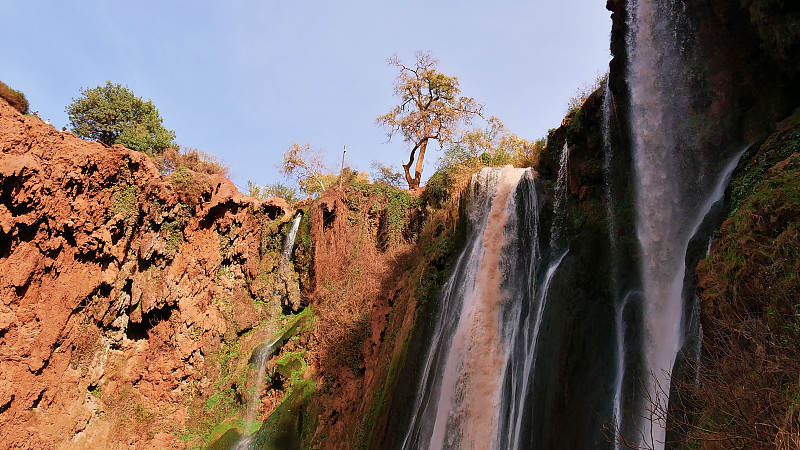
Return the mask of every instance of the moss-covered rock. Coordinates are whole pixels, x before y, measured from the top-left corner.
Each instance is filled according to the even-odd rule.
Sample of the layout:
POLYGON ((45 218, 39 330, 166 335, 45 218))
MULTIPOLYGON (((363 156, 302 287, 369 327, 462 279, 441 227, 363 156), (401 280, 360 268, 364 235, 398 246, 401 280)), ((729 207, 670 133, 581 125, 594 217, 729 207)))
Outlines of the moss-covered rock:
POLYGON ((745 198, 731 208, 729 217, 722 226, 709 255, 698 267, 698 291, 702 306, 704 361, 699 385, 684 386, 696 403, 698 416, 690 438, 706 443, 723 440, 743 448, 775 448, 800 433, 796 410, 799 406, 797 374, 800 368, 800 210, 800 123, 796 115, 780 124, 779 129, 744 162, 732 184, 733 199, 745 198))

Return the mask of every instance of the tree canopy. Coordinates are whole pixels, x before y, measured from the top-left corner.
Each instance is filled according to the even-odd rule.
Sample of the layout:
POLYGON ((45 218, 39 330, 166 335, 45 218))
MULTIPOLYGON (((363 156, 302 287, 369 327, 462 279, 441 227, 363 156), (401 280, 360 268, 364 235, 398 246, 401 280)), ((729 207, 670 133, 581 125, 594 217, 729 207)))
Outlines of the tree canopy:
POLYGON ((492 116, 488 120, 487 126, 483 128, 476 128, 463 131, 459 139, 446 147, 444 155, 440 160, 440 170, 459 164, 496 165, 512 164, 519 166, 534 166, 545 143, 545 139, 534 141, 527 140, 510 131, 497 117, 492 116))
POLYGON ((177 148, 174 131, 164 128, 162 119, 152 101, 145 101, 133 94, 128 87, 108 81, 105 86, 81 89, 81 96, 66 107, 72 132, 84 138, 99 141, 107 145, 121 144, 131 149, 147 153, 157 154, 171 147, 177 148))
POLYGON ((389 64, 400 70, 394 86, 394 94, 400 98, 400 103, 389 112, 377 118, 377 122, 386 128, 390 140, 397 131, 402 135, 404 140, 412 146, 408 163, 402 164, 410 190, 420 187, 424 158, 428 143, 432 138, 442 144, 453 141, 459 134, 462 125, 469 123, 473 116, 482 114, 482 106, 472 98, 460 96, 459 82, 457 77, 449 77, 437 71, 438 61, 429 52, 415 51, 416 62, 414 67, 405 66, 396 54, 388 60, 389 64), (410 172, 416 158, 416 165, 413 177, 410 172))
POLYGON ((283 153, 283 161, 279 168, 281 173, 290 178, 294 178, 298 183, 303 191, 309 195, 324 192, 326 188, 326 175, 329 171, 323 160, 323 156, 321 151, 312 149, 310 143, 300 144, 294 142, 291 147, 283 153))
POLYGON ((295 189, 280 183, 273 183, 262 186, 256 184, 249 180, 247 183, 248 196, 256 198, 261 200, 265 200, 274 197, 278 197, 290 202, 294 202, 299 200, 295 189))

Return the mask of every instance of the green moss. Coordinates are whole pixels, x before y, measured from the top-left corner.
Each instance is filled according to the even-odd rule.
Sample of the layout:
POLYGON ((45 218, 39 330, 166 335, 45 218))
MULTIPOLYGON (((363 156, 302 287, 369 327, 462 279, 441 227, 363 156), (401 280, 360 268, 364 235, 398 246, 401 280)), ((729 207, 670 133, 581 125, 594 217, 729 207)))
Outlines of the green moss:
MULTIPOLYGON (((272 376, 283 379, 285 390, 281 402, 265 421, 258 431, 253 434, 253 441, 258 448, 301 448, 304 438, 309 439, 313 434, 316 413, 312 412, 314 406, 311 401, 317 388, 316 382, 312 379, 304 377, 308 366, 306 359, 307 351, 304 349, 282 354, 274 363, 272 376)), ((314 326, 314 318, 312 308, 307 308, 288 323, 273 338, 285 342, 298 334, 310 332, 314 326)))
POLYGON ((388 244, 391 246, 398 245, 404 241, 403 232, 408 225, 409 213, 410 209, 417 205, 417 199, 411 196, 407 192, 396 189, 392 189, 387 192, 386 211, 386 220, 388 236, 388 244))
POLYGON ((166 222, 162 225, 162 229, 166 235, 167 247, 167 253, 169 256, 173 256, 177 253, 184 241, 184 235, 177 223, 173 221, 166 222))
POLYGON ((731 216, 737 212, 742 202, 755 193, 762 181, 769 176, 769 170, 779 162, 789 158, 792 154, 800 152, 800 109, 795 114, 784 121, 784 130, 774 134, 762 146, 753 146, 746 152, 732 178, 730 185, 731 198, 729 203, 727 217, 731 216))
POLYGON ((122 214, 125 220, 129 222, 135 218, 139 211, 136 195, 136 187, 134 185, 122 180, 115 185, 112 200, 112 205, 108 212, 108 217, 110 218, 116 216, 118 214, 122 214))
POLYGON ((237 341, 228 344, 223 341, 220 349, 209 357, 207 363, 214 366, 218 369, 217 376, 212 388, 213 394, 200 403, 191 405, 189 409, 189 420, 184 432, 180 433, 184 439, 202 447, 207 445, 222 434, 220 427, 231 427, 237 423, 231 421, 236 416, 243 406, 239 401, 240 395, 233 386, 244 386, 248 373, 239 366, 241 348, 237 341))
POLYGON ((195 182, 194 178, 191 172, 187 166, 181 166, 172 173, 171 178, 172 183, 179 189, 189 189, 195 182))
POLYGON ((292 380, 281 403, 267 419, 259 430, 253 436, 253 442, 257 448, 302 448, 304 434, 307 436, 311 434, 307 424, 315 419, 309 414, 310 402, 316 390, 316 383, 312 380, 306 380, 297 378, 292 380))

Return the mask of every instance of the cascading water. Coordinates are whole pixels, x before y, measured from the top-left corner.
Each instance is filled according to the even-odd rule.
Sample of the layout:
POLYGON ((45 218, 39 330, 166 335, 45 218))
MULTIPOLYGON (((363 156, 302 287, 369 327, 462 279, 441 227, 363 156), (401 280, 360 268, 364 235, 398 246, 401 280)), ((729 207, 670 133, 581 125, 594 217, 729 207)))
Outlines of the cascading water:
MULTIPOLYGON (((459 257, 452 275, 443 288, 434 333, 424 365, 420 390, 417 394, 412 421, 403 443, 403 448, 502 448, 501 439, 508 431, 507 417, 501 411, 517 408, 507 400, 514 397, 504 392, 505 378, 520 376, 525 363, 517 360, 515 348, 522 334, 530 335, 531 328, 519 329, 522 323, 530 324, 531 302, 527 297, 529 282, 534 276, 539 260, 537 239, 539 205, 531 170, 503 168, 484 169, 473 177, 470 188, 467 245, 459 257), (534 243, 534 248, 527 247, 520 251, 521 242, 534 243)), ((516 380, 516 385, 528 380, 516 380)))
POLYGON ((256 420, 256 415, 262 399, 267 364, 275 350, 280 338, 276 339, 268 343, 257 348, 253 353, 250 363, 254 370, 251 380, 252 385, 249 392, 247 408, 243 421, 243 427, 246 434, 233 446, 233 450, 249 450, 252 445, 252 437, 249 433, 257 428, 260 423, 256 420))
MULTIPOLYGON (((565 141, 559 160, 559 170, 554 194, 553 209, 553 218, 550 230, 550 258, 541 258, 535 234, 531 252, 535 257, 535 261, 530 264, 527 286, 516 286, 527 294, 520 297, 518 301, 529 308, 520 309, 520 314, 512 318, 515 329, 514 341, 516 346, 509 361, 506 377, 505 408, 501 412, 501 417, 507 417, 499 437, 499 448, 526 448, 523 426, 526 419, 526 404, 531 401, 529 394, 536 368, 537 352, 544 313, 552 280, 568 251, 564 234, 564 222, 566 218, 567 183, 569 163, 569 144, 565 141), (549 261, 542 280, 537 280, 536 270, 545 260, 549 261)), ((538 223, 538 216, 534 223, 534 234, 538 223)))
POLYGON ((468 201, 469 219, 467 245, 458 259, 452 275, 442 290, 436 326, 423 368, 421 386, 417 394, 411 423, 402 448, 524 448, 528 446, 533 380, 535 376, 539 342, 550 283, 567 252, 562 228, 564 220, 563 207, 566 195, 568 148, 565 144, 562 151, 559 178, 555 194, 550 253, 542 255, 539 248, 539 222, 540 202, 532 172, 511 167, 484 169, 473 177, 468 201))
MULTIPOLYGON (((433 326, 422 331, 425 359, 410 369, 420 376, 412 402, 401 414, 408 419, 403 448, 664 448, 672 373, 685 377, 697 374, 685 371, 699 352, 700 337, 694 270, 708 244, 729 178, 741 156, 735 135, 727 136, 708 121, 715 94, 697 89, 706 86, 692 41, 692 27, 682 0, 629 0, 627 17, 628 95, 621 96, 630 103, 615 105, 610 81, 606 87, 603 104, 603 128, 606 222, 596 220, 596 196, 580 200, 580 213, 567 216, 567 184, 570 153, 566 142, 562 149, 549 236, 540 236, 539 205, 533 174, 513 169, 485 169, 473 178, 468 201, 467 243, 437 301, 433 326)), ((585 154, 578 152, 578 167, 583 167, 585 154)))
MULTIPOLYGON (((268 343, 260 346, 253 352, 249 363, 254 370, 250 380, 250 386, 247 407, 243 421, 245 435, 233 446, 233 450, 249 450, 252 445, 252 437, 250 433, 256 429, 259 424, 256 416, 262 400, 267 364, 279 345, 282 337, 278 336, 268 343)), ((281 284, 285 283, 285 273, 286 267, 290 260, 302 214, 298 213, 295 217, 289 232, 285 237, 278 272, 281 284)), ((285 287, 281 286, 276 290, 275 295, 281 297, 285 291, 285 287)))
POLYGON ((567 141, 565 140, 559 160, 559 171, 557 176, 553 206, 553 222, 551 228, 551 248, 560 247, 564 247, 563 239, 564 221, 566 217, 566 212, 564 209, 567 199, 567 183, 569 163, 569 146, 567 141))
POLYGON ((290 230, 285 239, 283 248, 282 253, 281 262, 284 263, 288 262, 291 256, 292 250, 294 249, 294 245, 298 231, 300 222, 302 218, 302 213, 297 213, 294 218, 290 230))
POLYGON ((278 283, 274 291, 274 297, 284 303, 283 300, 288 291, 286 284, 289 267, 288 265, 290 261, 296 237, 302 217, 302 213, 298 212, 294 218, 289 232, 285 238, 280 261, 278 267, 278 283))
MULTIPOLYGON (((615 322, 616 354, 616 377, 614 383, 613 416, 613 426, 614 434, 620 433, 623 428, 623 383, 626 361, 624 312, 629 300, 630 295, 624 295, 620 301, 619 273, 619 263, 617 255, 617 226, 615 216, 614 194, 612 184, 612 163, 614 155, 612 141, 612 113, 614 106, 613 93, 607 78, 604 89, 602 116, 602 131, 603 137, 605 190, 608 225, 608 232, 612 262, 611 267, 611 290, 616 307, 615 322)), ((614 435, 615 448, 621 449, 623 444, 622 440, 614 435)))
POLYGON ((645 371, 643 375, 646 388, 642 407, 644 422, 640 424, 640 447, 664 448, 666 438, 665 413, 668 407, 671 375, 676 358, 686 339, 686 326, 684 288, 688 245, 711 207, 721 196, 726 184, 726 178, 739 159, 728 154, 714 155, 702 146, 694 116, 696 112, 695 74, 690 69, 691 26, 682 0, 640 0, 628 2, 628 33, 626 37, 629 59, 627 78, 630 94, 631 137, 635 179, 636 228, 641 250, 640 267, 644 300, 644 347, 645 371))

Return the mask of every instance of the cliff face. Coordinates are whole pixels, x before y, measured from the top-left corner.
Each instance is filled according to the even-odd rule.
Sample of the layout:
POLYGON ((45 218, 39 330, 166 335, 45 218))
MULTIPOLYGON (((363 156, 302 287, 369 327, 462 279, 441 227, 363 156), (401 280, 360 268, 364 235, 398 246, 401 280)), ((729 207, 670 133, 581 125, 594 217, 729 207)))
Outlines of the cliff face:
POLYGON ((731 214, 722 225, 708 257, 698 267, 698 293, 702 303, 703 342, 705 359, 698 371, 702 384, 682 384, 682 390, 695 406, 698 416, 695 427, 688 427, 690 438, 704 443, 704 448, 716 448, 712 442, 724 442, 726 447, 734 445, 749 448, 795 448, 800 441, 800 421, 797 416, 797 375, 800 364, 798 345, 800 340, 800 203, 800 112, 781 122, 776 132, 744 159, 731 185, 731 214))
POLYGON ((214 421, 214 414, 204 411, 206 399, 231 386, 218 386, 225 374, 246 371, 247 358, 230 358, 232 349, 253 348, 270 330, 269 319, 278 320, 280 305, 270 297, 281 241, 283 205, 262 203, 240 195, 229 181, 180 169, 165 177, 160 174, 147 156, 117 146, 109 148, 60 132, 35 117, 21 115, 0 100, 0 324, 0 447, 50 448, 57 445, 81 447, 165 447, 184 444, 175 436, 182 434, 191 442, 201 441, 206 421, 214 421))

